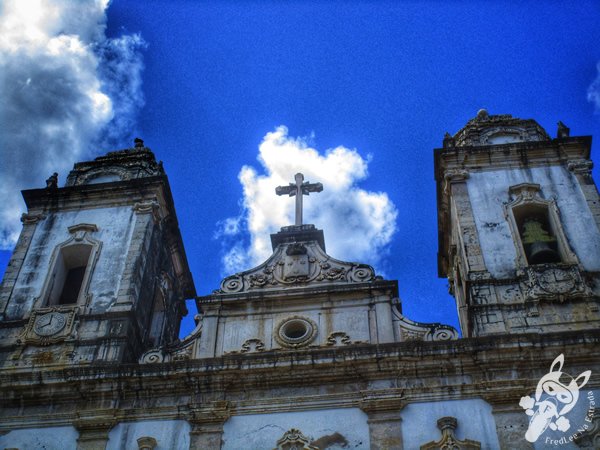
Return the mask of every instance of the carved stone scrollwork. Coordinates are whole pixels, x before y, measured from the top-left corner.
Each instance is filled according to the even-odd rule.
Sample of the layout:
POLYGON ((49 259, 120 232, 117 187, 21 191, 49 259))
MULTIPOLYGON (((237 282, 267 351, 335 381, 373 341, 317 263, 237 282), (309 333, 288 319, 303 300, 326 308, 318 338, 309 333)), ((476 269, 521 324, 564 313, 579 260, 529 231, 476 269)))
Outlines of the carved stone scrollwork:
POLYGON ((223 279, 221 283, 221 287, 220 291, 224 293, 234 293, 242 291, 244 287, 243 279, 241 275, 237 274, 223 279))
POLYGON ((440 440, 430 442, 421 446, 419 450, 480 450, 481 446, 480 442, 467 439, 463 440, 456 438, 455 433, 458 423, 457 419, 453 417, 442 417, 437 422, 437 427, 441 430, 442 436, 440 440))
POLYGON ((143 364, 152 363, 150 364, 157 363, 161 363, 169 361, 170 359, 169 355, 164 353, 163 349, 153 349, 144 353, 140 358, 140 363, 143 364))
POLYGON ((139 364, 145 364, 162 363, 166 362, 187 360, 192 359, 199 342, 202 332, 202 323, 199 315, 195 315, 196 326, 192 332, 181 341, 178 341, 174 344, 164 347, 154 348, 147 351, 139 358, 139 364))
POLYGON ((553 298, 563 302, 566 298, 587 297, 593 295, 590 289, 582 278, 579 269, 577 265, 553 264, 540 264, 538 265, 530 266, 526 268, 526 278, 524 282, 525 288, 525 295, 527 299, 534 300, 546 298, 553 298))
POLYGON ((336 346, 349 345, 351 344, 350 337, 344 332, 333 332, 328 335, 326 342, 326 345, 331 346, 336 346))
POLYGON ((369 281, 373 279, 375 274, 372 267, 366 265, 360 264, 351 266, 353 267, 348 271, 347 276, 348 281, 353 282, 362 282, 369 281))
POLYGON ((265 346, 264 342, 259 339, 248 339, 243 343, 241 348, 240 353, 248 353, 261 352, 265 350, 265 346))
POLYGON ((277 442, 277 446, 272 450, 318 450, 318 447, 310 445, 310 439, 304 435, 300 430, 293 428, 284 433, 284 435, 277 442))
POLYGON ((328 256, 320 247, 316 241, 311 241, 304 243, 291 243, 281 244, 267 261, 261 265, 248 271, 232 275, 222 280, 220 288, 214 293, 236 293, 262 289, 289 287, 311 284, 328 284, 333 282, 346 283, 356 283, 371 282, 377 278, 373 268, 369 265, 339 261, 328 256))
POLYGON ((458 333, 456 329, 448 325, 437 323, 426 324, 413 321, 401 315, 398 321, 400 330, 401 340, 404 341, 414 340, 429 341, 437 341, 454 340, 458 339, 458 333))

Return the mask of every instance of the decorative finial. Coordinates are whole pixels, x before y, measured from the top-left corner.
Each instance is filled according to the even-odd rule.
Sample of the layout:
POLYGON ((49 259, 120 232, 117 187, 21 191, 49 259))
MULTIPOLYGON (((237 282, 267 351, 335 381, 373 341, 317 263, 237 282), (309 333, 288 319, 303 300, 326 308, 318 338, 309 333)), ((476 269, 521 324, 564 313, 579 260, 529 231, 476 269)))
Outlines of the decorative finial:
POLYGON ((56 189, 58 186, 58 173, 54 172, 46 181, 46 188, 49 189, 56 189))
POLYGON ((455 143, 454 139, 450 133, 448 132, 446 132, 444 136, 443 142, 443 146, 444 148, 453 147, 455 143))
POLYGON ((136 137, 134 140, 135 148, 143 148, 144 146, 144 141, 140 138, 136 137))
POLYGON ((480 109, 477 113, 477 119, 481 120, 485 120, 489 117, 488 112, 486 109, 480 109))
POLYGON ((570 135, 570 128, 565 125, 562 121, 559 121, 558 124, 557 137, 560 139, 564 138, 568 138, 570 135))
POLYGON ((297 173, 295 176, 295 183, 291 183, 287 186, 282 186, 276 187, 276 195, 283 195, 296 196, 296 210, 295 225, 298 226, 302 225, 302 211, 303 195, 309 195, 310 192, 321 192, 324 186, 320 183, 315 183, 303 182, 304 178, 303 173, 297 173))

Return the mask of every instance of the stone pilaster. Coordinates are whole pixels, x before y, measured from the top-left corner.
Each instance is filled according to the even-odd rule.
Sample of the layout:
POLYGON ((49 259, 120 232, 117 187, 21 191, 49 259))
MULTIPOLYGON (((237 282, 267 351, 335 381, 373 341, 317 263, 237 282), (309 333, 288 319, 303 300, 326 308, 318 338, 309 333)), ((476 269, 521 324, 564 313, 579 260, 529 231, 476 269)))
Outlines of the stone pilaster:
POLYGON ((155 220, 154 211, 155 213, 154 203, 141 202, 135 204, 133 208, 136 214, 136 219, 124 269, 118 294, 116 303, 111 310, 116 311, 125 311, 131 309, 134 301, 138 296, 143 274, 143 270, 149 241, 150 232, 155 220))
POLYGON ((191 417, 187 420, 191 423, 190 440, 190 450, 203 450, 207 449, 216 450, 220 450, 222 446, 223 428, 224 424, 231 416, 230 404, 226 401, 216 401, 207 407, 203 408, 192 408, 191 413, 191 417))
POLYGON ((581 190, 599 231, 600 231, 600 195, 592 177, 591 172, 593 165, 592 161, 582 159, 584 160, 573 160, 568 162, 567 167, 573 173, 577 179, 581 190))
POLYGON ((519 406, 519 402, 522 395, 526 395, 525 393, 511 392, 500 392, 484 397, 487 402, 492 405, 492 413, 496 427, 497 435, 500 448, 508 450, 529 450, 535 447, 524 438, 528 428, 530 416, 526 415, 524 410, 519 406))
POLYGON ((208 358, 216 356, 216 344, 219 314, 218 308, 211 305, 210 309, 208 307, 203 311, 202 320, 202 338, 200 341, 197 351, 197 358, 208 358))
POLYGON ((468 171, 456 169, 454 170, 448 170, 445 174, 445 192, 451 192, 452 205, 451 206, 456 215, 455 219, 459 230, 462 242, 460 243, 464 254, 466 272, 479 272, 486 271, 486 267, 481 249, 481 247, 466 183, 469 176, 468 171))
POLYGON ((367 414, 368 419, 370 446, 370 450, 400 450, 404 449, 401 428, 401 418, 400 411, 404 406, 404 402, 401 397, 401 392, 398 390, 390 390, 383 392, 372 391, 363 393, 363 398, 360 402, 359 407, 367 414))
POLYGON ((41 214, 24 214, 20 217, 23 224, 23 228, 11 257, 9 264, 5 272, 4 277, 0 286, 0 320, 4 319, 8 302, 13 290, 29 247, 38 222, 46 217, 41 214))
POLYGON ((109 412, 105 414, 100 412, 96 413, 90 411, 84 412, 78 414, 79 418, 73 423, 79 434, 77 441, 77 450, 105 450, 108 440, 108 435, 110 431, 116 423, 115 417, 109 412))

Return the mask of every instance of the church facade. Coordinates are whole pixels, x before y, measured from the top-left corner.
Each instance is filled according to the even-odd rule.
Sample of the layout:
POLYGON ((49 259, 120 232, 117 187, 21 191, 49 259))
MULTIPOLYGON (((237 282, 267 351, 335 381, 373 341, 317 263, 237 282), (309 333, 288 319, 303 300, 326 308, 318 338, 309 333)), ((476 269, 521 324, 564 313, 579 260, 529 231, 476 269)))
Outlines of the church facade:
POLYGON ((561 122, 554 139, 536 122, 481 111, 454 135, 446 134, 442 148, 434 150, 439 239, 438 267, 456 301, 461 333, 448 325, 419 323, 403 315, 397 281, 384 279, 366 264, 338 260, 328 254, 322 231, 302 221, 302 195, 323 188, 296 175, 295 182, 276 191, 296 198, 296 223, 270 236, 274 253, 260 266, 226 277, 211 295, 197 296, 189 269, 167 176, 152 152, 138 139, 134 147, 76 164, 63 188, 50 176, 46 188, 22 191, 28 211, 22 216, 23 228, 0 288, 0 449, 384 449, 600 449, 600 196, 591 175, 591 136, 573 137, 561 122), (195 298, 199 312, 194 329, 185 339, 176 338, 188 298, 195 298))

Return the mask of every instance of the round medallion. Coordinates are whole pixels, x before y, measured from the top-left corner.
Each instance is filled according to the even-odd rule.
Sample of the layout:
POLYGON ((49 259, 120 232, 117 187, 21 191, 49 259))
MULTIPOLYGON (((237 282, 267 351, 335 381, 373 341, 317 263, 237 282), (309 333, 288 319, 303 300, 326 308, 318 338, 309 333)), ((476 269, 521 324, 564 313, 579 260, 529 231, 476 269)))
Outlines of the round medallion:
POLYGON ((317 335, 317 326, 312 320, 302 317, 292 317, 279 323, 275 331, 275 340, 281 345, 285 347, 295 348, 305 346, 311 343, 317 335))
POLYGON ((55 334, 59 332, 65 327, 66 323, 66 318, 64 314, 57 312, 51 312, 40 316, 37 318, 33 329, 35 333, 41 336, 49 336, 55 334))

